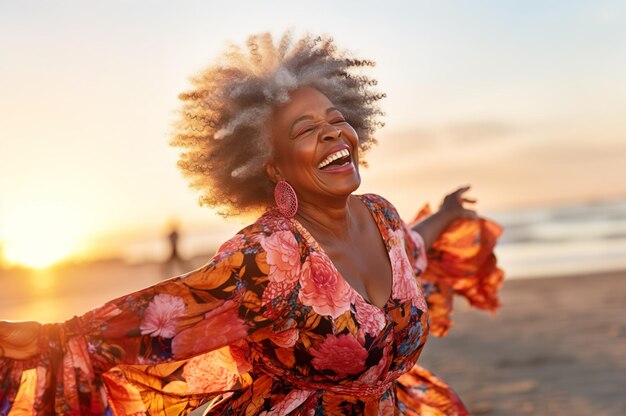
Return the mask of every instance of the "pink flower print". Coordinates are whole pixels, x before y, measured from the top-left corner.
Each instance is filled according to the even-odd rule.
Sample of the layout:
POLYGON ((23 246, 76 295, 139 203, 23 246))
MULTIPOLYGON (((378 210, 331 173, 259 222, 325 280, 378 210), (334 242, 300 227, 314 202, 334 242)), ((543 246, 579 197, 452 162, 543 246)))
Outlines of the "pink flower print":
POLYGON ((262 306, 267 307, 263 313, 263 316, 271 320, 275 320, 279 318, 285 305, 293 291, 295 286, 293 283, 289 284, 282 282, 276 282, 270 281, 265 288, 261 298, 262 306), (281 302, 275 302, 280 298, 281 302))
POLYGON ((222 391, 227 390, 235 386, 238 380, 239 376, 229 359, 219 350, 215 350, 192 358, 188 361, 183 370, 183 377, 185 378, 188 388, 189 394, 204 393, 211 391, 222 391))
POLYGON ((328 315, 334 318, 338 317, 349 309, 351 297, 351 288, 339 274, 334 267, 327 256, 316 252, 312 252, 309 257, 310 269, 309 273, 302 272, 300 278, 301 288, 298 295, 299 299, 304 305, 311 306, 315 312, 321 315, 328 315))
POLYGON ((359 325, 359 329, 375 337, 382 331, 385 326, 385 315, 382 310, 374 305, 368 303, 363 299, 361 295, 357 294, 355 298, 356 316, 356 320, 359 325))
POLYGON ((375 366, 371 367, 359 377, 359 381, 365 383, 370 384, 374 384, 381 380, 381 375, 386 367, 388 354, 389 354, 389 347, 385 347, 383 353, 382 359, 375 366))
POLYGON ((419 282, 415 282, 418 287, 418 294, 417 298, 413 299, 413 305, 423 312, 427 312, 428 308, 424 294, 420 286, 419 287, 419 282))
POLYGON ((185 303, 181 297, 164 294, 156 294, 144 312, 143 320, 140 325, 140 330, 143 335, 149 335, 153 337, 172 338, 176 332, 176 322, 178 318, 184 315, 185 311, 185 303))
POLYGON ((352 334, 343 334, 336 336, 332 334, 328 334, 323 342, 318 346, 309 350, 313 358, 312 363, 313 367, 319 370, 331 370, 340 375, 353 374, 357 374, 363 372, 365 368, 365 361, 368 356, 368 352, 357 340, 352 334))
POLYGON ((258 222, 267 229, 272 232, 281 231, 285 231, 290 229, 290 221, 276 210, 272 210, 267 212, 260 218, 258 222))
POLYGON ((299 337, 299 333, 298 329, 292 328, 287 330, 276 333, 273 334, 270 338, 274 343, 280 347, 287 348, 293 347, 297 341, 299 337))
POLYGON ((404 232, 401 229, 394 232, 394 236, 389 254, 392 265, 394 276, 394 282, 392 292, 393 299, 398 299, 403 302, 409 300, 419 309, 423 311, 427 310, 426 303, 423 294, 417 284, 416 280, 415 273, 408 259, 405 249, 403 236, 404 232))
POLYGON ((192 326, 179 332, 172 340, 172 351, 176 359, 182 359, 201 354, 205 352, 228 345, 235 341, 242 339, 247 335, 248 327, 245 321, 239 317, 238 312, 239 304, 231 299, 227 301, 222 301, 211 310, 205 314, 204 319, 192 326))
POLYGON ((416 260, 414 265, 420 274, 426 269, 427 265, 427 257, 425 249, 425 244, 423 239, 421 235, 412 229, 408 229, 407 234, 412 240, 418 249, 418 256, 416 260))
POLYGON ((288 231, 278 231, 261 240, 261 245, 265 251, 267 264, 270 266, 269 277, 270 282, 284 283, 293 283, 297 282, 300 269, 300 252, 298 244, 292 232, 288 231))
POLYGON ((246 245, 246 241, 244 235, 238 234, 233 237, 221 245, 217 252, 220 253, 224 252, 227 253, 234 253, 239 251, 246 245))

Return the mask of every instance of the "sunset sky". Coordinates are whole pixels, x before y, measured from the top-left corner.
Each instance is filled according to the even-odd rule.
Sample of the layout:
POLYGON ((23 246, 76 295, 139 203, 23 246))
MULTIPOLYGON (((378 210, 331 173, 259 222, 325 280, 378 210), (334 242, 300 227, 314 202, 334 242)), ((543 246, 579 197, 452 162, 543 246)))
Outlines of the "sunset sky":
POLYGON ((379 63, 373 73, 387 97, 382 104, 387 125, 378 133, 379 145, 369 156, 370 168, 363 172, 363 192, 378 192, 391 200, 408 219, 425 201, 435 204, 458 185, 471 184, 481 212, 492 213, 519 208, 626 196, 626 3, 615 1, 481 1, 313 2, 113 1, 82 1, 5 1, 0 3, 0 251, 8 262, 41 267, 64 258, 118 256, 133 260, 162 256, 166 247, 160 238, 171 218, 178 218, 188 238, 182 248, 192 255, 214 246, 241 227, 197 206, 196 197, 175 167, 178 152, 167 144, 178 104, 177 94, 189 87, 188 78, 212 62, 228 41, 242 42, 249 34, 268 30, 279 36, 287 28, 332 35, 340 46, 379 63))

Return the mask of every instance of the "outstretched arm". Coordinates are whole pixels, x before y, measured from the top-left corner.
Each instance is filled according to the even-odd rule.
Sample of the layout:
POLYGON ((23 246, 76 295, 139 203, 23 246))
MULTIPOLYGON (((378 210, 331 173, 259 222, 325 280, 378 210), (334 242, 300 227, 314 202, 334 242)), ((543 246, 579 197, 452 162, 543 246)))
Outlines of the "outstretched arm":
POLYGON ((251 331, 267 322, 255 311, 249 310, 241 304, 246 291, 259 291, 252 279, 245 279, 239 271, 249 263, 256 264, 256 255, 245 255, 241 252, 222 252, 201 268, 111 301, 98 308, 59 324, 41 324, 37 322, 12 322, 0 321, 0 358, 27 360, 47 353, 47 344, 57 346, 63 353, 67 350, 69 341, 76 341, 87 345, 98 358, 92 362, 97 372, 102 372, 117 364, 144 364, 183 359, 221 347, 238 338, 243 338, 251 331), (214 320, 220 323, 224 320, 237 327, 237 331, 215 334, 202 342, 189 335, 210 335, 210 324, 214 320))
MULTIPOLYGON (((153 413, 164 414, 164 407, 180 410, 206 398, 207 391, 189 392, 184 389, 196 375, 185 371, 187 360, 221 350, 233 364, 233 386, 220 386, 217 391, 236 387, 247 380, 243 375, 246 358, 235 358, 229 351, 246 345, 245 338, 253 334, 260 339, 271 332, 268 328, 273 322, 264 316, 265 308, 260 299, 267 281, 265 255, 255 235, 238 235, 222 246, 215 258, 201 268, 111 301, 98 308, 59 324, 41 324, 34 322, 0 322, 0 402, 2 409, 25 406, 35 414, 104 414, 107 403, 103 398, 103 388, 115 414, 153 413), (169 398, 165 401, 149 400, 156 395, 169 398)), ((213 365, 215 360, 208 356, 203 362, 213 365)))
POLYGON ((430 333, 437 336, 444 336, 452 325, 451 316, 454 295, 459 295, 466 298, 473 307, 494 311, 499 307, 498 291, 504 276, 503 270, 499 269, 493 249, 503 230, 499 225, 488 219, 479 217, 474 210, 463 207, 464 203, 475 203, 474 199, 463 197, 464 193, 470 189, 467 185, 446 196, 438 211, 428 217, 428 206, 423 207, 411 228, 406 226, 408 241, 407 251, 414 261, 419 280, 423 289, 430 315, 430 333))
POLYGON ((455 219, 462 218, 466 218, 477 219, 478 217, 475 211, 464 207, 463 203, 476 203, 475 199, 464 197, 463 194, 469 190, 471 186, 463 186, 445 197, 438 211, 413 226, 412 229, 418 233, 424 241, 425 249, 428 250, 432 244, 455 219))

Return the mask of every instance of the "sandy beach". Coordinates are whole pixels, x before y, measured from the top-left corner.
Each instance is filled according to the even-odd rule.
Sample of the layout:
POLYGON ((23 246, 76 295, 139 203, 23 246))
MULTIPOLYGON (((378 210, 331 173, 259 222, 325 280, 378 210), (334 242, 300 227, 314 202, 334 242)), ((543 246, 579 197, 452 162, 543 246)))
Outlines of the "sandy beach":
POLYGON ((464 300, 458 298, 453 318, 455 325, 445 339, 430 338, 419 363, 441 377, 455 389, 474 415, 561 415, 565 416, 626 415, 626 271, 602 274, 555 278, 512 280, 506 281, 502 290, 502 307, 495 316, 469 309, 464 300))
MULTIPOLYGON (((506 280, 501 293, 502 307, 495 316, 469 308, 464 299, 457 298, 453 318, 455 324, 446 339, 430 338, 419 363, 441 377, 456 390, 474 415, 577 415, 626 415, 626 271, 602 274, 562 277, 506 280)), ((49 322, 63 320, 92 308, 107 300, 157 282, 164 270, 157 264, 129 266, 119 262, 104 262, 89 266, 76 266, 56 271, 51 278, 57 280, 51 287, 39 286, 39 296, 25 284, 32 276, 23 273, 3 274, 0 279, 3 290, 0 294, 0 318, 5 319, 37 319, 49 322)), ((199 265, 207 259, 196 259, 195 264, 199 265)))

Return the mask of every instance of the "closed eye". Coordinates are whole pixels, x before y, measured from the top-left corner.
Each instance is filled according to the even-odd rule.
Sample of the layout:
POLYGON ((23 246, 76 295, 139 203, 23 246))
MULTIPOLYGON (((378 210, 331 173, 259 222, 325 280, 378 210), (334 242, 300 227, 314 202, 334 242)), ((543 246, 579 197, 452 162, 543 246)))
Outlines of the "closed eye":
POLYGON ((308 133, 314 130, 316 128, 313 126, 309 126, 305 127, 296 134, 296 136, 299 136, 303 134, 308 133))

